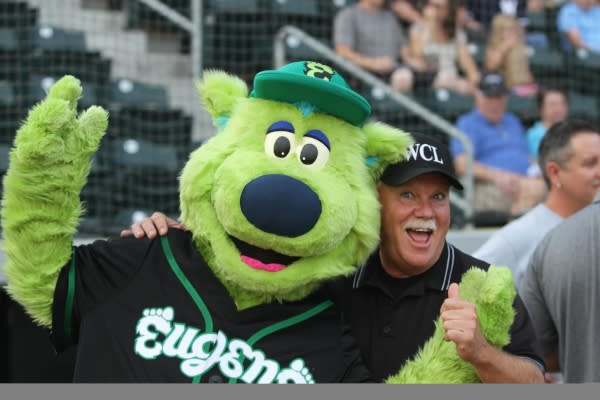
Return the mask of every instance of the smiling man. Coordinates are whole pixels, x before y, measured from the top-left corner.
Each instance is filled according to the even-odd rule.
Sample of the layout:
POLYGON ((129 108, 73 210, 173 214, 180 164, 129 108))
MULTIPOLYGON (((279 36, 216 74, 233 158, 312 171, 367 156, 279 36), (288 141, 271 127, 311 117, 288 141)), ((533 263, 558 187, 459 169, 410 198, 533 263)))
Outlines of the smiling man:
POLYGON ((518 295, 513 305, 516 315, 510 331, 512 341, 501 350, 489 344, 482 335, 474 304, 461 300, 457 284, 465 272, 473 266, 487 270, 489 264, 465 254, 446 241, 451 219, 449 196, 451 185, 462 191, 462 185, 454 174, 452 160, 446 147, 427 136, 414 134, 415 143, 410 150, 407 161, 389 166, 383 173, 378 189, 381 206, 381 237, 380 248, 356 274, 351 285, 346 285, 344 314, 349 321, 361 348, 364 360, 376 379, 384 379, 406 361, 412 358, 434 333, 434 321, 441 316, 445 331, 445 339, 454 342, 459 356, 474 366, 482 382, 542 383, 543 369, 530 319, 518 295))

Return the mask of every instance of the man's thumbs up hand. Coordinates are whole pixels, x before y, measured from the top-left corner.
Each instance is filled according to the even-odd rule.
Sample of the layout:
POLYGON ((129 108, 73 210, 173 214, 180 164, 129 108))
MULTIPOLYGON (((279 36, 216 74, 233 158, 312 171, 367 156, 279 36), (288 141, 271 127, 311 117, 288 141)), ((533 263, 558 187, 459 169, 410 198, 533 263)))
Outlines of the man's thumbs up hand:
POLYGON ((476 309, 474 304, 460 298, 459 285, 453 282, 448 289, 448 297, 442 305, 440 312, 441 319, 445 332, 444 340, 455 342, 458 355, 467 361, 471 362, 474 358, 481 347, 488 345, 480 330, 476 309))

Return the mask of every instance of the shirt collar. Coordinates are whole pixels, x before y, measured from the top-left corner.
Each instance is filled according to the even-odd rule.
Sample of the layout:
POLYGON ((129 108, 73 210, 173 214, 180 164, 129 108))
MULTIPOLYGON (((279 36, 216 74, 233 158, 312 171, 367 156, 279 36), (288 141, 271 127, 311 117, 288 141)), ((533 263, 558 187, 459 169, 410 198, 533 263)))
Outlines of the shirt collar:
POLYGON ((353 282, 353 289, 368 286, 376 287, 382 290, 392 297, 395 297, 391 287, 394 281, 399 281, 410 280, 414 282, 413 288, 415 294, 429 290, 446 291, 452 281, 452 276, 454 271, 455 251, 453 246, 446 242, 440 256, 434 265, 422 274, 409 278, 397 279, 388 275, 382 267, 378 249, 372 254, 368 260, 355 274, 353 282))

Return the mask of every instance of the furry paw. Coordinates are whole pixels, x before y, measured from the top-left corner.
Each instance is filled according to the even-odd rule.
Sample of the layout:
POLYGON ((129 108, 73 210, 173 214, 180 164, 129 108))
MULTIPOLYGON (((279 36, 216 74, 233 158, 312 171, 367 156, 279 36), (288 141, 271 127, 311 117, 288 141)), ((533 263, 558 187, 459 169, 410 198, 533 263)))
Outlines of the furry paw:
POLYGON ((55 83, 51 88, 46 98, 32 109, 25 123, 20 129, 16 137, 15 143, 19 160, 44 167, 75 161, 86 163, 90 154, 96 150, 108 124, 108 116, 105 110, 99 107, 91 107, 77 119, 77 101, 81 95, 82 89, 80 82, 72 76, 67 75, 55 83))
POLYGON ((497 347, 502 347, 510 342, 510 327, 514 319, 515 312, 512 306, 516 295, 516 289, 512 278, 512 274, 510 269, 506 267, 490 266, 484 282, 479 291, 479 295, 475 301, 480 327, 488 342, 497 347))

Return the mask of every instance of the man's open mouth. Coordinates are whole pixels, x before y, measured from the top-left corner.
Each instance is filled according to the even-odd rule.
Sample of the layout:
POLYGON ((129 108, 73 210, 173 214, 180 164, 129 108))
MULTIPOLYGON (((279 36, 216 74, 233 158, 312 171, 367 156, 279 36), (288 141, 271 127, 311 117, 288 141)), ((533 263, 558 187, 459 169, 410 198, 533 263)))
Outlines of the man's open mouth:
POLYGON ((415 228, 409 228, 405 230, 409 236, 414 242, 422 244, 426 243, 429 239, 433 233, 433 229, 415 228))
POLYGON ((299 259, 300 257, 287 256, 274 251, 260 248, 240 240, 230 235, 230 238, 240 252, 241 260, 247 265, 252 268, 262 270, 269 272, 276 272, 284 269, 291 264, 299 259))

